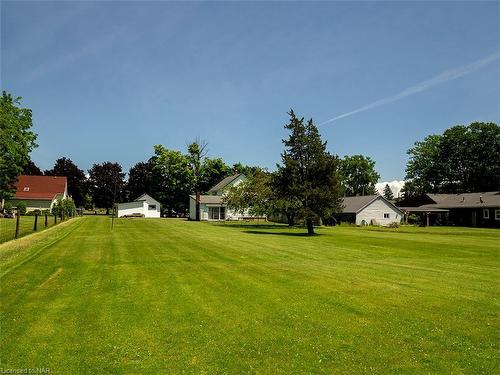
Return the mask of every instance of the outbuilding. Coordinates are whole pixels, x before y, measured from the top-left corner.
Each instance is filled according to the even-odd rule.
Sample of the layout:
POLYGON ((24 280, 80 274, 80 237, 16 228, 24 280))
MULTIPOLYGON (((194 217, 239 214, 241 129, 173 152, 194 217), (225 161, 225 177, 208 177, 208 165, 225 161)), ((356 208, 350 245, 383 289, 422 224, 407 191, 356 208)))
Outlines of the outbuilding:
POLYGON ((357 225, 378 225, 387 226, 393 223, 400 223, 404 213, 392 203, 382 196, 376 195, 369 195, 367 196, 344 197, 342 201, 343 209, 340 213, 334 215, 337 221, 344 222, 354 223, 357 225))
POLYGON ((157 218, 161 217, 160 210, 160 203, 153 198, 147 194, 143 194, 132 202, 126 202, 117 204, 117 217, 136 217, 157 218))

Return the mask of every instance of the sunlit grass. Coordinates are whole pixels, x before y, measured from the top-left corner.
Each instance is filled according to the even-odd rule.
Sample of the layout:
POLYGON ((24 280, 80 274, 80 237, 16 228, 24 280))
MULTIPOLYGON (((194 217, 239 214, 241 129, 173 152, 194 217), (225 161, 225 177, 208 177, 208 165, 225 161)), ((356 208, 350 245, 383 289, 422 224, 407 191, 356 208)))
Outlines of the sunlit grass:
POLYGON ((180 372, 231 373, 253 372, 262 373, 493 373, 498 370, 499 314, 498 298, 499 276, 499 231, 461 228, 401 228, 392 230, 346 227, 320 228, 316 237, 302 236, 304 229, 261 223, 212 224, 163 219, 118 219, 111 231, 110 219, 105 217, 84 217, 38 235, 36 240, 0 244, 1 276, 1 362, 3 368, 48 367, 55 373, 176 373, 180 372))

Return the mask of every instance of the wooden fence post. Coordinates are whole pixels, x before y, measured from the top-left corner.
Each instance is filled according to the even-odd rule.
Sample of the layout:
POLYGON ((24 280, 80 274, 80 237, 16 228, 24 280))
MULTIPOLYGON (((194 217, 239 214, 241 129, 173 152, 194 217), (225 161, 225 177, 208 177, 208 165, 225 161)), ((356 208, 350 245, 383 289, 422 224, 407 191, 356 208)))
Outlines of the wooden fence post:
POLYGON ((16 212, 16 223, 15 234, 15 238, 17 239, 19 234, 19 230, 20 216, 19 209, 17 209, 16 212))
POLYGON ((45 227, 49 226, 48 225, 48 216, 46 212, 45 214, 45 227))
POLYGON ((33 231, 36 232, 37 230, 37 229, 38 213, 35 213, 34 222, 33 231))
POLYGON ((57 224, 57 214, 56 213, 52 214, 54 215, 54 225, 57 224))

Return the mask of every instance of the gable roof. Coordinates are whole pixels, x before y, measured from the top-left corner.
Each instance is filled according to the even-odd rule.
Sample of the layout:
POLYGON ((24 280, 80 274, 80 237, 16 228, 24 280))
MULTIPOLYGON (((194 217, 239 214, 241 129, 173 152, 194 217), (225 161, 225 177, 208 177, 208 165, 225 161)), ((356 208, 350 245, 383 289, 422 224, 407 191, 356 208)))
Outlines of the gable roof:
POLYGON ((464 194, 426 194, 431 200, 435 202, 434 204, 425 204, 420 207, 452 208, 467 208, 490 207, 500 207, 500 191, 493 191, 491 192, 463 193, 464 194))
POLYGON ((34 176, 20 175, 15 185, 16 191, 14 199, 24 199, 28 200, 32 199, 47 200, 53 200, 58 194, 62 195, 66 192, 67 182, 67 177, 55 176, 34 176))
POLYGON ((342 200, 343 207, 342 213, 352 213, 357 214, 373 202, 378 199, 382 199, 388 205, 395 210, 401 213, 401 210, 397 207, 391 202, 382 196, 376 195, 369 195, 365 196, 345 197, 342 200))
POLYGON ((209 190, 208 189, 208 193, 211 193, 219 191, 223 189, 239 177, 243 175, 244 174, 239 173, 225 178, 214 186, 209 190))
POLYGON ((157 200, 153 198, 149 195, 145 193, 143 194, 134 200, 134 201, 138 202, 139 201, 146 201, 148 200, 156 202, 158 204, 160 204, 157 200))
MULTIPOLYGON (((224 204, 223 201, 223 197, 219 195, 200 195, 200 203, 207 204, 224 204)), ((196 199, 196 196, 194 195, 190 195, 190 198, 194 200, 196 199)))

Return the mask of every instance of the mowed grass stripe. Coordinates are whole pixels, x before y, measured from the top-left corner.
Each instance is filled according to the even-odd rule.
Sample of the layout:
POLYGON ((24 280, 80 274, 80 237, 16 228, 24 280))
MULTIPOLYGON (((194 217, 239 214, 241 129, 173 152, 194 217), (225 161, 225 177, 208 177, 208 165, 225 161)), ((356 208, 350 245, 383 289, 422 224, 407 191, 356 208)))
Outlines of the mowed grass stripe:
POLYGON ((300 236, 303 230, 270 225, 215 225, 174 220, 116 220, 113 231, 109 218, 87 217, 67 236, 47 247, 36 257, 2 278, 2 339, 1 358, 3 367, 50 366, 54 373, 94 372, 125 373, 180 372, 315 372, 453 372, 488 373, 497 369, 498 339, 498 234, 494 231, 455 228, 403 229, 399 231, 373 230, 345 227, 319 229, 320 236, 309 238, 300 236))

